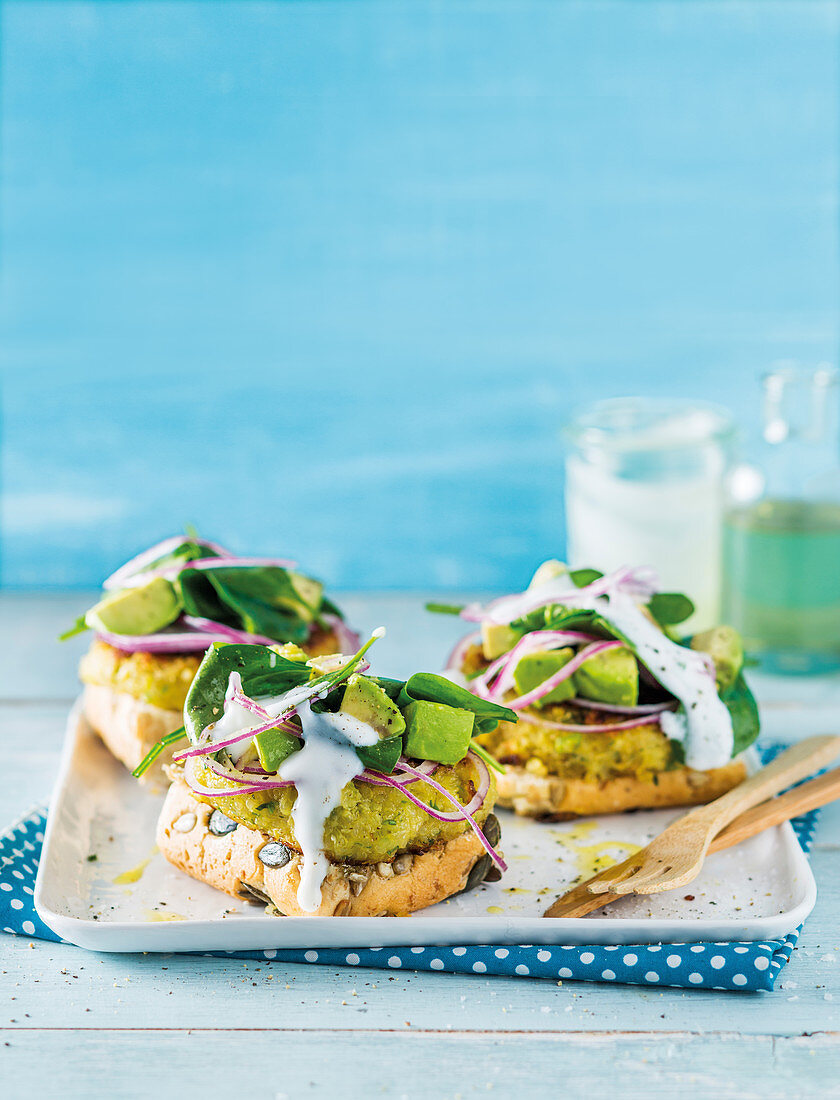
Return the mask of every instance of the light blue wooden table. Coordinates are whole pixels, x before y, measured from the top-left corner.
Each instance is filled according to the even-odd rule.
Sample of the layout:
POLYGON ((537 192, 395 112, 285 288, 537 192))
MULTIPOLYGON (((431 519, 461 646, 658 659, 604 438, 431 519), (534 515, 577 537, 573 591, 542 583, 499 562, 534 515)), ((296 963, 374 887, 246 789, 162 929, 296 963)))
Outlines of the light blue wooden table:
MULTIPOLYGON (((590 1097, 606 1092, 636 1097, 691 1096, 785 1098, 840 1096, 840 883, 838 879, 840 809, 823 813, 812 856, 820 899, 775 993, 754 995, 408 973, 168 956, 98 955, 67 947, 0 935, 0 1097, 136 1097, 168 1098, 253 1096, 298 1097, 590 1097)), ((27 752, 6 757, 0 796, 0 820, 5 823, 48 795, 57 766, 66 710, 76 691, 75 663, 83 644, 53 645, 54 635, 86 605, 86 593, 0 597, 0 733, 5 745, 26 743, 27 752)), ((438 665, 458 624, 423 614, 421 595, 346 596, 342 603, 362 628, 388 623, 389 635, 379 646, 377 665, 395 674, 438 665)), ((840 678, 784 681, 755 677, 768 741, 837 729, 840 678)))

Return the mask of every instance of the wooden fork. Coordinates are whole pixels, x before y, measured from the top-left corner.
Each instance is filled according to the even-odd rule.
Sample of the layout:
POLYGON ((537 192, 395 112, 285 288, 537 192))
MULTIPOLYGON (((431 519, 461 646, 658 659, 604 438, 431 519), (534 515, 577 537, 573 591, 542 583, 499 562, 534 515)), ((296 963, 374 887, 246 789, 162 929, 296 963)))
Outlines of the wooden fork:
MULTIPOLYGON (((840 769, 835 769, 743 813, 714 838, 709 847, 709 854, 734 846, 766 829, 825 805, 840 798, 840 769)), ((589 888, 593 878, 567 892, 547 909, 543 916, 570 918, 584 916, 620 899, 622 895, 614 893, 593 894, 589 888)))
POLYGON ((840 737, 819 736, 806 739, 780 754, 774 761, 721 797, 688 813, 668 827, 646 847, 589 882, 586 887, 594 894, 651 894, 678 888, 693 880, 699 873, 712 840, 726 826, 746 810, 764 801, 830 763, 840 754, 840 737))

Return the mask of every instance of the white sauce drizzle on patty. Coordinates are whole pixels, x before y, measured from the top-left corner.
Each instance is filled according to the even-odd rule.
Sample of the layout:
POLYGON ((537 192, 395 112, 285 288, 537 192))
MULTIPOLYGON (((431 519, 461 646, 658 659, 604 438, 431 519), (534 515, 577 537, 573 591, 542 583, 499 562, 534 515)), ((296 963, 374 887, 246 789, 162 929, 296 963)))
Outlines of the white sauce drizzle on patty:
POLYGON ((350 715, 342 713, 314 713, 308 700, 297 708, 302 723, 304 743, 302 749, 288 757, 282 764, 278 773, 281 778, 293 781, 298 793, 292 812, 295 836, 302 852, 301 872, 297 898, 302 909, 310 912, 318 908, 321 900, 321 885, 330 865, 324 850, 324 829, 327 818, 340 801, 343 788, 365 769, 354 748, 376 744, 379 739, 377 731, 350 715))
MULTIPOLYGON (((300 699, 313 691, 308 683, 278 696, 258 700, 260 706, 272 717, 277 717, 295 706, 302 725, 302 748, 288 757, 278 771, 278 777, 295 783, 297 796, 292 812, 295 836, 302 853, 300 880, 297 896, 301 908, 309 912, 317 910, 321 901, 321 885, 330 865, 324 850, 324 829, 327 818, 340 801, 343 788, 365 769, 354 749, 376 744, 380 737, 373 727, 345 713, 313 713, 309 699, 300 699)), ((206 748, 212 753, 214 743, 227 740, 257 723, 254 714, 233 700, 234 690, 242 690, 239 673, 231 672, 221 718, 206 729, 213 741, 206 748)), ((244 754, 252 740, 244 740, 229 749, 237 757, 244 754)))

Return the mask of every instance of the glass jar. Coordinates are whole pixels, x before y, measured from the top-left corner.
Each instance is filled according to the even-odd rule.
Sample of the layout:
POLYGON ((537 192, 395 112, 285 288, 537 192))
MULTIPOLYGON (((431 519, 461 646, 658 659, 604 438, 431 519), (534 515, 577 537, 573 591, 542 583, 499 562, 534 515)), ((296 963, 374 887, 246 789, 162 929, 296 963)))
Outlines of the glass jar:
POLYGON ((736 467, 729 482, 729 502, 724 527, 724 573, 723 610, 725 618, 743 634, 747 651, 772 672, 817 672, 840 668, 840 405, 840 374, 827 364, 812 369, 786 362, 764 376, 763 429, 750 465, 736 467))
POLYGON ((718 622, 720 593, 720 559, 725 477, 729 466, 734 427, 729 412, 714 405, 678 399, 621 398, 600 402, 574 420, 567 428, 566 493, 567 555, 570 564, 610 571, 625 565, 654 565, 665 590, 686 592, 695 603, 696 612, 686 626, 686 632, 701 630, 718 622))

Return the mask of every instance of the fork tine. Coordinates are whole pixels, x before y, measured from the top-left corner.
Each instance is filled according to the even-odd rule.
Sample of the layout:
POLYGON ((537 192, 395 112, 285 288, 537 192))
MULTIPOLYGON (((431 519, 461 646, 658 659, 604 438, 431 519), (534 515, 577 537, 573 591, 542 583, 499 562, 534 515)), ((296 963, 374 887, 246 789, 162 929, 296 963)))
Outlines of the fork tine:
POLYGON ((641 883, 634 888, 636 893, 647 895, 680 888, 694 880, 699 872, 703 862, 701 859, 698 863, 685 868, 678 873, 673 873, 667 877, 660 877, 641 883))
POLYGON ((699 868, 697 863, 682 865, 676 868, 669 866, 664 868, 660 865, 647 871, 643 874, 636 875, 615 885, 614 892, 622 894, 631 892, 639 894, 653 894, 677 888, 693 880, 699 868))
POLYGON ((622 882, 626 876, 634 875, 642 867, 641 852, 634 854, 610 868, 603 870, 597 877, 582 884, 591 893, 597 894, 611 892, 616 883, 622 882))
POLYGON ((619 893, 637 892, 641 885, 656 881, 663 880, 672 869, 670 865, 663 866, 660 862, 653 865, 647 865, 613 884, 613 891, 619 893))

